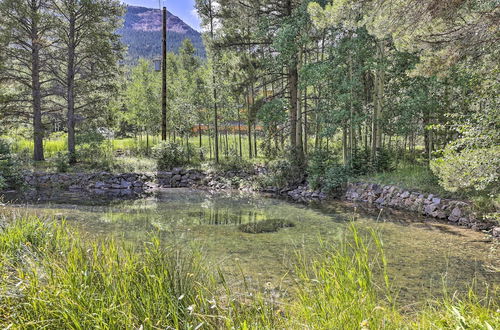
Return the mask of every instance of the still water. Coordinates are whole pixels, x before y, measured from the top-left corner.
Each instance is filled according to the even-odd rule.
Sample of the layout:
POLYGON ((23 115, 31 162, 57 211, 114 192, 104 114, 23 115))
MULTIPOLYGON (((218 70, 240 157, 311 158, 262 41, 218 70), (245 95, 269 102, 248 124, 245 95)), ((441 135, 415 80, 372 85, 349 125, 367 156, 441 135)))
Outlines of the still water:
POLYGON ((249 285, 257 289, 270 285, 284 292, 294 284, 294 262, 298 250, 311 257, 321 253, 321 244, 337 244, 348 230, 350 222, 354 221, 362 231, 373 229, 380 235, 388 261, 388 271, 399 300, 407 303, 442 294, 444 284, 451 290, 463 290, 475 280, 481 292, 487 284, 491 288, 500 286, 500 272, 499 243, 492 241, 484 234, 450 225, 435 222, 413 215, 385 210, 364 210, 351 204, 339 202, 329 202, 319 205, 305 206, 259 195, 230 192, 211 193, 206 191, 183 189, 173 189, 162 191, 141 199, 120 200, 68 194, 32 199, 28 202, 13 201, 5 210, 14 208, 29 212, 63 218, 82 234, 106 239, 113 238, 141 245, 156 234, 165 242, 182 249, 200 248, 214 271, 220 268, 233 286, 249 285), (237 226, 269 219, 286 219, 294 222, 296 226, 271 233, 251 234, 241 232, 237 226))

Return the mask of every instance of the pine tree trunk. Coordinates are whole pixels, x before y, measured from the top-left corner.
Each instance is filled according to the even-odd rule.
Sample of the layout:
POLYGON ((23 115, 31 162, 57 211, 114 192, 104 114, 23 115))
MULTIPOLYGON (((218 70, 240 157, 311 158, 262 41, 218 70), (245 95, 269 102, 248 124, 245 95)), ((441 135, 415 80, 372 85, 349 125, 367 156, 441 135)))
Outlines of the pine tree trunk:
POLYGON ((289 112, 290 130, 290 145, 294 158, 299 158, 297 147, 297 117, 298 109, 297 111, 298 99, 298 71, 296 63, 289 66, 289 80, 290 104, 289 112))
POLYGON ((67 68, 67 76, 66 80, 67 94, 67 111, 68 145, 69 160, 70 164, 76 163, 76 149, 75 126, 75 101, 74 97, 75 81, 75 47, 76 49, 75 40, 75 18, 72 14, 69 18, 68 48, 67 61, 68 59, 67 68))
MULTIPOLYGON (((40 46, 38 42, 38 35, 39 33, 37 24, 37 20, 33 19, 31 34, 32 46, 32 70, 31 74, 32 82, 32 95, 33 117, 33 128, 34 150, 33 159, 36 161, 44 161, 43 138, 42 113, 41 104, 41 99, 40 66, 40 46)), ((33 8, 33 15, 37 14, 37 8, 33 8)))
POLYGON ((371 156, 373 162, 381 146, 382 132, 379 126, 380 118, 383 106, 384 88, 384 78, 385 74, 384 70, 382 66, 385 54, 385 41, 379 40, 377 43, 377 56, 379 61, 377 70, 376 70, 374 87, 375 91, 374 96, 374 109, 372 119, 372 145, 371 156))
POLYGON ((241 159, 242 157, 242 142, 241 125, 241 120, 240 109, 238 109, 238 129, 239 147, 239 153, 241 159))

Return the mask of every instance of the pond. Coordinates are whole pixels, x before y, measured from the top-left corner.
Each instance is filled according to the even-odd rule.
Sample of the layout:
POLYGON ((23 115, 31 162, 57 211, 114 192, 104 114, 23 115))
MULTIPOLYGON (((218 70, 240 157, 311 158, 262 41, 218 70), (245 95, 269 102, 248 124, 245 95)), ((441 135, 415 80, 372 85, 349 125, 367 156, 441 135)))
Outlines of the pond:
POLYGON ((388 211, 368 210, 341 202, 327 202, 317 205, 306 206, 259 195, 236 192, 213 192, 185 189, 166 189, 144 198, 124 200, 87 197, 71 193, 40 198, 40 195, 28 201, 11 203, 4 210, 17 209, 64 218, 84 235, 118 239, 138 244, 142 244, 156 234, 164 241, 181 249, 200 248, 214 271, 220 268, 233 286, 249 285, 255 288, 271 285, 284 294, 293 286, 294 276, 293 264, 298 250, 312 257, 317 253, 321 253, 321 244, 334 244, 342 239, 353 220, 362 231, 373 229, 380 235, 388 261, 388 271, 399 300, 405 304, 442 294, 444 285, 450 290, 464 290, 475 280, 481 289, 486 282, 491 287, 500 285, 498 250, 498 242, 491 241, 485 234, 454 226, 435 222, 411 214, 388 211), (240 225, 262 221, 277 219, 291 221, 295 226, 280 229, 276 232, 246 233, 241 231, 240 225))

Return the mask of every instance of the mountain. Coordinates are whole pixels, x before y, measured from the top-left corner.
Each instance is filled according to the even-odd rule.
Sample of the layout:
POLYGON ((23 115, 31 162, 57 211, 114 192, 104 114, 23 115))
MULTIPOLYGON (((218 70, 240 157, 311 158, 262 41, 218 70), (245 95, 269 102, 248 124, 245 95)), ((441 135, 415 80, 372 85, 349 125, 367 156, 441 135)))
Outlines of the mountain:
MULTIPOLYGON (((134 63, 140 58, 153 58, 161 56, 162 44, 162 11, 159 9, 154 9, 135 6, 127 6, 127 10, 124 19, 124 26, 118 31, 122 38, 122 42, 128 46, 127 62, 134 63)), ((167 47, 169 52, 177 52, 184 39, 189 38, 195 47, 198 56, 203 57, 206 55, 200 32, 196 31, 184 22, 178 17, 167 11, 167 47)))

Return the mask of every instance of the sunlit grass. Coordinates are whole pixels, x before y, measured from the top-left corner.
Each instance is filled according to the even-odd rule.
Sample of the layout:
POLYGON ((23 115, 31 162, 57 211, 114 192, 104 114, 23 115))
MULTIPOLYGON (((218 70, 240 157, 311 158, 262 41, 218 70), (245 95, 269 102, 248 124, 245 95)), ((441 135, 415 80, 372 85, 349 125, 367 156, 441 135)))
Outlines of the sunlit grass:
POLYGON ((384 185, 395 185, 404 189, 412 190, 424 193, 430 193, 437 194, 443 197, 451 197, 459 195, 445 191, 439 184, 438 179, 426 165, 412 164, 405 162, 400 162, 393 171, 376 173, 358 178, 358 180, 376 183, 384 185))
MULTIPOLYGON (((110 139, 113 151, 118 154, 122 154, 127 156, 142 155, 146 154, 161 141, 160 136, 149 136, 149 143, 146 135, 140 135, 136 137, 110 139)), ((233 157, 240 154, 240 149, 239 138, 237 134, 228 134, 226 146, 226 136, 222 134, 220 137, 220 158, 233 157)), ((47 158, 52 157, 59 152, 65 152, 67 149, 67 138, 65 134, 54 137, 44 139, 44 153, 47 158)), ((32 140, 16 136, 12 137, 13 145, 13 151, 16 153, 24 153, 30 156, 33 151, 34 146, 32 140)), ((214 158, 214 142, 213 138, 209 141, 208 135, 202 135, 202 140, 201 147, 203 148, 205 159, 209 160, 214 158)), ((249 142, 247 136, 242 135, 241 144, 241 154, 244 159, 249 159, 249 142)), ((199 136, 193 135, 188 138, 191 147, 198 149, 200 146, 199 136)), ((263 157, 261 149, 262 137, 257 138, 258 151, 257 158, 263 157)), ((184 145, 187 140, 177 137, 176 141, 184 145)), ((252 148, 254 148, 253 135, 252 137, 252 148)), ((253 158, 255 156, 254 150, 252 151, 253 158)))
POLYGON ((299 252, 296 265, 297 278, 293 299, 278 301, 267 288, 260 292, 250 292, 244 287, 238 289, 227 284, 223 273, 210 267, 199 252, 187 247, 182 253, 167 246, 154 236, 142 246, 132 246, 112 240, 86 239, 63 223, 51 221, 47 223, 36 217, 17 216, 0 230, 0 327, 15 328, 113 328, 252 329, 493 329, 500 327, 498 292, 490 292, 490 297, 479 298, 471 292, 465 297, 448 296, 442 300, 420 303, 413 313, 403 313, 391 297, 382 242, 377 234, 361 234, 353 224, 342 240, 333 245, 324 245, 317 256, 307 257, 299 252))

